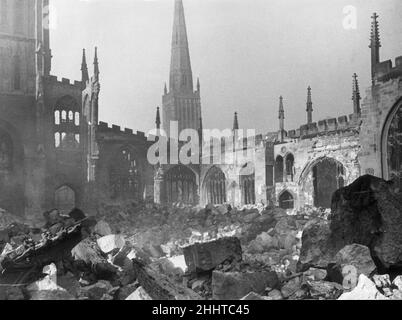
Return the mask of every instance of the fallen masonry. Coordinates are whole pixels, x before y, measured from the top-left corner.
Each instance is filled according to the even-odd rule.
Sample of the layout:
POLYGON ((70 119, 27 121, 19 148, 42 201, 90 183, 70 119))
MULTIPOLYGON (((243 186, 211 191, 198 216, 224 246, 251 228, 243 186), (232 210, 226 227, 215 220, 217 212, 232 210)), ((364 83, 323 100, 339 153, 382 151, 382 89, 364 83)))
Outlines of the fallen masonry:
MULTIPOLYGON (((402 300, 402 271, 400 258, 402 254, 402 206, 401 201, 387 182, 371 176, 364 176, 334 194, 331 212, 307 206, 296 212, 256 205, 237 208, 225 205, 201 207, 192 207, 179 204, 169 207, 148 203, 127 203, 101 204, 96 216, 87 216, 77 208, 67 215, 61 215, 56 209, 44 214, 43 227, 30 225, 0 209, 0 300, 249 300, 292 300, 381 299, 402 300)), ((157 309, 159 315, 167 310, 157 309)))

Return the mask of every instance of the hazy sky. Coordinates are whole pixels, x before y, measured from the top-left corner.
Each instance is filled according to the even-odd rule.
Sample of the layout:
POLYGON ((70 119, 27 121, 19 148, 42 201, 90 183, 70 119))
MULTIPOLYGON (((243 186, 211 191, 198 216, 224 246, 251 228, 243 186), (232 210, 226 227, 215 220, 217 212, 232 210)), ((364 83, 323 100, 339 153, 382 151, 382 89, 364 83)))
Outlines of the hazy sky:
MULTIPOLYGON (((185 12, 193 73, 194 78, 200 77, 204 128, 231 128, 233 121, 233 112, 238 111, 240 128, 252 128, 262 133, 278 129, 278 107, 280 94, 284 97, 286 129, 295 129, 306 122, 306 87, 311 84, 313 99, 313 121, 352 113, 352 73, 358 73, 362 97, 370 83, 370 55, 369 42, 371 15, 375 10, 380 16, 381 60, 393 59, 402 54, 402 0, 183 0, 185 12), (347 30, 343 27, 343 7, 353 5, 357 10, 357 29, 347 30)), ((174 0, 52 0, 54 29, 50 32, 53 57, 52 75, 80 80, 81 49, 87 47, 87 56, 92 73, 93 46, 98 46, 101 72, 100 120, 136 130, 147 131, 154 127, 156 106, 161 105, 164 83, 168 81, 174 0)))

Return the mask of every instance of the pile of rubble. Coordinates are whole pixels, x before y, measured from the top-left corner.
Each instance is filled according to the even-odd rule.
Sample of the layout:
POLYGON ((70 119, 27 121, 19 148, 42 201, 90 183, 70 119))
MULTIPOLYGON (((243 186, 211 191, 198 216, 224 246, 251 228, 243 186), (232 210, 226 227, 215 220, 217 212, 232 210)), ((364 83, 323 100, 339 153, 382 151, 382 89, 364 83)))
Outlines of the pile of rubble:
POLYGON ((360 178, 350 186, 337 191, 333 198, 332 211, 306 207, 301 210, 288 212, 282 209, 257 206, 233 208, 229 205, 198 207, 190 207, 179 204, 172 207, 163 207, 148 203, 130 203, 101 206, 96 217, 88 217, 76 208, 67 216, 60 215, 57 210, 45 213, 46 224, 41 228, 34 228, 14 219, 10 214, 0 210, 0 299, 16 299, 143 300, 206 299, 223 300, 342 299, 402 299, 402 201, 389 183, 370 176, 360 178))

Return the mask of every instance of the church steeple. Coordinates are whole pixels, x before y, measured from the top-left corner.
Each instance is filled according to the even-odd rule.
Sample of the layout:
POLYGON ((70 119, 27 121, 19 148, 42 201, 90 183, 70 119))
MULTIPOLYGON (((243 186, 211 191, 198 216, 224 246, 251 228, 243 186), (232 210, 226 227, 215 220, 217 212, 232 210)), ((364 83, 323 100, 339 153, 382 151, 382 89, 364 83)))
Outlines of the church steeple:
POLYGON ((100 75, 99 68, 99 64, 98 60, 97 47, 95 47, 94 65, 94 75, 95 81, 99 81, 99 73, 100 75))
POLYGON ((160 113, 160 109, 161 108, 157 107, 156 120, 156 129, 159 130, 160 128, 161 122, 160 113))
POLYGON ((234 116, 233 131, 239 130, 238 114, 239 113, 235 112, 234 116))
POLYGON ((186 26, 184 13, 184 9, 182 0, 175 0, 175 7, 173 28, 172 41, 170 75, 170 81, 169 85, 170 91, 181 92, 193 92, 193 79, 190 59, 186 26))
POLYGON ((308 91, 307 96, 307 104, 306 102, 307 108, 306 107, 307 114, 307 124, 311 124, 312 122, 312 117, 313 107, 311 91, 311 87, 309 86, 307 90, 308 91))
POLYGON ((280 96, 279 101, 279 138, 282 143, 285 137, 284 122, 285 116, 283 102, 283 98, 284 97, 280 96))
POLYGON ((89 79, 88 69, 87 65, 85 49, 83 49, 82 62, 81 67, 82 77, 81 79, 83 87, 85 88, 86 84, 86 83, 89 79))
POLYGON ((370 42, 369 48, 371 49, 371 66, 372 82, 374 85, 375 74, 375 70, 376 66, 380 61, 380 48, 381 46, 379 34, 379 24, 377 20, 378 16, 375 12, 372 17, 371 31, 370 42))
POLYGON ((356 73, 354 73, 353 78, 353 93, 352 97, 353 103, 353 110, 354 114, 358 115, 361 113, 360 102, 361 98, 360 93, 359 86, 356 73))

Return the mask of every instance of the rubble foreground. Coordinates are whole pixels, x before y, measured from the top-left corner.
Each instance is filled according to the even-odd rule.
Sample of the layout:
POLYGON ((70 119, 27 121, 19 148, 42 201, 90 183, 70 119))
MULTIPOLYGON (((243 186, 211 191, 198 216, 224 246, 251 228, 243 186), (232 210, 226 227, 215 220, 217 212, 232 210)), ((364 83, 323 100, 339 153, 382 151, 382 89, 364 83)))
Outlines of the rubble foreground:
POLYGON ((8 212, 0 211, 0 300, 259 300, 303 300, 402 299, 402 201, 389 183, 371 176, 363 176, 350 185, 337 191, 333 197, 331 211, 308 207, 288 212, 280 208, 257 206, 233 208, 229 205, 198 207, 191 207, 180 204, 170 207, 134 202, 100 205, 96 216, 87 216, 77 208, 68 215, 61 215, 56 209, 45 213, 43 227, 30 226, 8 212))

